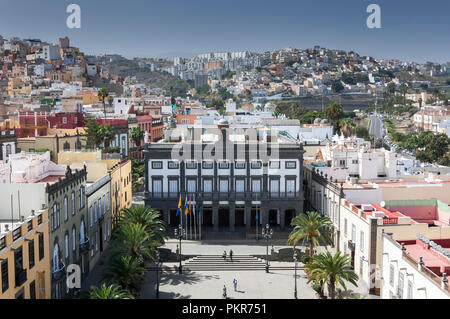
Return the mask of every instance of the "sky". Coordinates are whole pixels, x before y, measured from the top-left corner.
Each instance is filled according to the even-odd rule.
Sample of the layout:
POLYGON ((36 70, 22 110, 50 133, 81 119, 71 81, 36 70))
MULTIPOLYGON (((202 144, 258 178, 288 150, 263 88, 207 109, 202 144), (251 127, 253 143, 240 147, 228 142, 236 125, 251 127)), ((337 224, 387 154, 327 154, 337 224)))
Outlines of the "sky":
POLYGON ((422 63, 427 61, 440 62, 450 62, 450 0, 440 0, 271 0, 115 0, 0 0, 0 34, 4 37, 36 38, 57 44, 59 37, 69 36, 72 46, 78 47, 87 54, 120 54, 127 57, 157 57, 192 56, 200 53, 226 51, 249 51, 260 52, 291 47, 301 49, 311 48, 316 45, 332 49, 352 50, 362 55, 368 55, 378 58, 391 58, 422 63), (73 2, 81 7, 81 29, 69 29, 66 25, 66 7, 73 2), (373 3, 381 7, 381 29, 369 29, 365 23, 369 15, 366 11, 367 6, 373 3))

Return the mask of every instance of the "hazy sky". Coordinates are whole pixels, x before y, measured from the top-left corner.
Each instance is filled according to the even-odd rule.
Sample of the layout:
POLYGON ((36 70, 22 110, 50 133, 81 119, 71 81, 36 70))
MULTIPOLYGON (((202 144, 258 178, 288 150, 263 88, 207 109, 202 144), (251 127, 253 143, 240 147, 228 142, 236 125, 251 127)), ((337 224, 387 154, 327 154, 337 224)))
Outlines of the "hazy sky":
POLYGON ((183 55, 188 56, 204 52, 234 50, 264 51, 288 47, 309 48, 315 45, 336 49, 353 50, 361 54, 420 62, 430 61, 441 62, 450 61, 450 0, 444 0, 277 0, 118 0, 1 0, 0 11, 0 34, 7 38, 14 36, 38 38, 42 40, 57 43, 58 37, 69 36, 72 44, 89 54, 117 53, 129 57, 139 56, 146 57, 183 55), (66 7, 72 3, 80 5, 82 10, 82 29, 70 29, 66 27, 66 7), (366 25, 366 7, 373 2, 381 6, 382 29, 368 29, 366 25))

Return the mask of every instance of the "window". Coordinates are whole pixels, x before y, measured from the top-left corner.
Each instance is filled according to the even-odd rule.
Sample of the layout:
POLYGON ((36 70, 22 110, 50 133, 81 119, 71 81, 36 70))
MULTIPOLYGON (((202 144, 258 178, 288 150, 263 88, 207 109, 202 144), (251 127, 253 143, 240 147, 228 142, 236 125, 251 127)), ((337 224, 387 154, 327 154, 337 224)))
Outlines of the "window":
POLYGON ((36 299, 36 289, 35 282, 34 280, 30 283, 29 288, 30 294, 30 298, 28 299, 36 299))
POLYGON ((152 169, 162 169, 163 165, 164 164, 160 161, 155 161, 153 162, 152 163, 152 169))
POLYGON ((340 160, 339 163, 340 168, 341 167, 345 167, 346 165, 346 161, 344 160, 340 160))
POLYGON ((29 221, 27 224, 27 231, 30 232, 32 230, 33 226, 32 221, 29 221))
POLYGON ((228 193, 229 191, 229 183, 228 179, 221 179, 219 183, 219 191, 222 193, 228 193))
POLYGON ((262 162, 258 161, 255 161, 251 163, 251 169, 261 169, 262 167, 262 162))
POLYGON ((222 162, 219 162, 219 169, 229 169, 230 167, 230 166, 229 162, 224 161, 220 161, 222 162))
POLYGON ((99 220, 102 215, 102 205, 100 197, 98 200, 98 218, 99 220))
POLYGON ((179 164, 178 162, 170 161, 169 160, 168 167, 170 169, 179 169, 179 164))
POLYGON ((276 179, 271 179, 270 182, 270 193, 273 194, 279 194, 280 187, 280 180, 276 179))
POLYGON ((294 179, 287 179, 286 182, 286 190, 287 196, 294 196, 294 195, 296 192, 296 180, 294 179))
POLYGON ((8 264, 8 259, 6 259, 1 262, 1 266, 2 284, 2 293, 4 293, 9 287, 9 283, 8 264))
POLYGON ((413 299, 413 285, 411 281, 408 281, 407 288, 407 299, 413 299))
POLYGON ((69 257, 69 235, 67 234, 65 234, 65 258, 68 259, 69 257))
POLYGON ((84 207, 85 205, 85 189, 83 185, 81 188, 80 186, 80 207, 79 207, 80 209, 84 207))
POLYGON ((64 221, 67 221, 68 219, 68 199, 66 195, 64 198, 64 221))
POLYGON ((236 162, 235 165, 235 169, 245 169, 246 167, 246 163, 241 161, 242 162, 236 162))
POLYGON ((253 179, 252 182, 252 191, 253 193, 257 193, 261 192, 261 180, 259 179, 253 179))
POLYGON ((160 179, 153 179, 153 186, 152 184, 153 194, 154 196, 158 196, 158 197, 162 196, 162 180, 160 179))
POLYGON ((196 180, 194 179, 188 179, 187 182, 187 191, 190 193, 196 193, 196 180))
POLYGON ((95 250, 98 251, 98 231, 96 231, 95 236, 95 250))
POLYGON ((44 233, 39 233, 38 238, 38 240, 39 260, 42 260, 44 257, 44 233))
POLYGON ((76 246, 76 229, 77 228, 73 227, 72 232, 72 251, 74 252, 74 256, 75 258, 76 246))
POLYGON ((360 231, 360 249, 362 253, 364 250, 364 232, 362 231, 360 231))
POLYGON ((32 240, 28 242, 28 247, 29 265, 29 269, 32 269, 34 267, 35 263, 35 257, 34 244, 34 240, 32 240))
POLYGON ((197 163, 195 162, 186 162, 186 169, 197 169, 197 163))
POLYGON ((202 164, 203 169, 213 169, 213 162, 211 161, 207 161, 203 162, 203 166, 202 164))
POLYGON ((352 230, 351 239, 353 243, 356 243, 356 227, 353 223, 352 226, 352 230))
POLYGON ((21 283, 20 279, 18 282, 19 276, 19 274, 21 274, 23 270, 23 246, 21 246, 14 251, 14 265, 16 280, 16 286, 19 286, 21 283))
POLYGON ((203 182, 203 192, 207 193, 211 193, 212 191, 212 180, 210 179, 205 179, 203 182))
POLYGON ((270 161, 269 166, 270 169, 280 169, 280 161, 270 161))
POLYGON ((93 209, 94 211, 94 223, 96 223, 98 219, 97 214, 97 202, 95 202, 94 205, 93 209))
POLYGON ((3 238, 0 238, 0 250, 4 249, 6 246, 6 241, 5 237, 1 237, 3 238))
POLYGON ((392 287, 394 284, 394 267, 391 263, 390 268, 390 273, 389 282, 392 287))
POLYGON ((71 195, 71 203, 72 215, 74 215, 76 211, 75 202, 75 192, 72 192, 71 195))
POLYGON ((346 218, 344 220, 344 236, 348 237, 347 236, 348 222, 346 218))
POLYGON ((236 192, 241 193, 245 192, 245 180, 243 179, 236 179, 236 192))
POLYGON ((399 273, 398 290, 398 297, 399 299, 403 299, 404 280, 404 276, 403 273, 399 273))
POLYGON ((352 164, 358 164, 358 160, 352 160, 352 164))
POLYGON ((179 190, 178 182, 178 179, 170 179, 169 182, 169 193, 171 197, 175 196, 175 198, 178 194, 179 190))
POLYGON ((296 169, 297 163, 294 161, 287 161, 285 164, 285 168, 288 169, 296 169))
POLYGON ((93 208, 92 205, 89 209, 89 213, 90 227, 94 226, 93 225, 93 208))

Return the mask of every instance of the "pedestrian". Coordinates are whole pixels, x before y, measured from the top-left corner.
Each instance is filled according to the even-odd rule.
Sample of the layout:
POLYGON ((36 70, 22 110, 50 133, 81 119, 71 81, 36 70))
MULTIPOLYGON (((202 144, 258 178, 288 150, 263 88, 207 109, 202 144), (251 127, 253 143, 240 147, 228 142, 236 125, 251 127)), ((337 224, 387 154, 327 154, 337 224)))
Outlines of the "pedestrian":
POLYGON ((225 250, 223 253, 223 258, 225 262, 226 260, 226 258, 227 254, 225 250))
POLYGON ((223 291, 223 298, 226 299, 227 299, 227 292, 226 287, 224 284, 223 291))
POLYGON ((232 261, 233 252, 230 248, 229 256, 230 254, 230 260, 232 261))
POLYGON ((234 290, 237 291, 237 280, 235 279, 233 280, 234 290))

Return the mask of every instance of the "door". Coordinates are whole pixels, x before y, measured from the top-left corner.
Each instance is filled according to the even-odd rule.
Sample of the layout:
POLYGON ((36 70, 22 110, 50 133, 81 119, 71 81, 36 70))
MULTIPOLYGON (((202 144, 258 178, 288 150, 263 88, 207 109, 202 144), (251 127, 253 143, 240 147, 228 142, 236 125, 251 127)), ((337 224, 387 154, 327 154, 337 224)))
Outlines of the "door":
POLYGON ((225 208, 220 208, 218 214, 219 212, 219 227, 228 227, 230 226, 229 217, 229 210, 225 208))
POLYGON ((238 227, 244 227, 245 210, 243 209, 236 209, 235 214, 235 226, 238 227))
POLYGON ((103 223, 100 223, 99 226, 99 237, 100 249, 100 253, 104 252, 103 251, 103 223))
POLYGON ((276 210, 270 210, 269 213, 269 225, 272 226, 277 226, 278 224, 278 211, 276 210))
POLYGON ((203 225, 209 227, 209 226, 213 226, 212 219, 212 209, 210 208, 204 208, 202 211, 203 221, 203 225))

